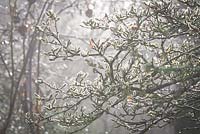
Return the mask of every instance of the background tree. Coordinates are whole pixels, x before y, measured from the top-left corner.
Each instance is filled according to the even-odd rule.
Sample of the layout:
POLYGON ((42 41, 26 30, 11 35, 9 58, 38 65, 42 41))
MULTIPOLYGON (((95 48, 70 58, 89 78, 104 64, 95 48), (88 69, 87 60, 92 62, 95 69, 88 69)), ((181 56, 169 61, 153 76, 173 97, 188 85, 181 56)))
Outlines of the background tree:
POLYGON ((6 133, 19 133, 23 132, 28 133, 36 133, 33 125, 26 125, 26 123, 22 121, 25 120, 25 114, 28 113, 32 118, 33 112, 38 107, 35 103, 32 97, 33 91, 39 92, 40 88, 33 88, 37 84, 34 84, 35 79, 39 74, 39 60, 36 60, 36 64, 38 64, 37 68, 32 68, 33 60, 37 58, 39 59, 40 52, 40 44, 37 39, 40 32, 36 31, 35 26, 39 24, 43 18, 46 8, 48 9, 51 4, 50 1, 42 2, 44 3, 40 6, 41 10, 34 12, 32 11, 40 7, 35 0, 31 0, 25 1, 26 3, 22 4, 24 1, 10 0, 3 3, 5 5, 1 11, 5 14, 1 16, 6 20, 1 19, 1 51, 0 53, 2 70, 1 68, 1 91, 3 99, 1 116, 2 117, 0 133, 4 134, 6 133), (37 48, 38 54, 36 55, 34 54, 37 48), (35 71, 36 77, 32 77, 34 73, 35 71), (7 21, 8 23, 4 23, 7 21), (30 129, 27 128, 30 127, 30 129))
POLYGON ((102 18, 91 20, 83 24, 98 32, 99 30, 108 31, 109 38, 103 40, 91 38, 89 42, 90 50, 86 52, 81 49, 76 47, 69 41, 65 41, 61 39, 55 25, 58 20, 57 16, 52 12, 47 13, 48 18, 39 30, 47 36, 41 41, 54 47, 47 54, 52 61, 60 58, 64 60, 73 60, 77 57, 82 57, 97 76, 96 79, 87 78, 87 73, 82 72, 78 73, 74 79, 70 79, 66 84, 60 87, 54 87, 44 81, 39 82, 49 87, 55 92, 45 98, 38 97, 39 99, 47 101, 47 103, 38 119, 41 122, 50 122, 58 124, 66 128, 66 133, 73 133, 78 132, 84 129, 104 115, 110 115, 110 119, 114 121, 117 127, 124 127, 131 133, 138 133, 142 134, 154 127, 164 127, 165 125, 184 118, 194 121, 194 126, 184 126, 176 131, 189 131, 195 133, 195 130, 199 129, 199 107, 198 103, 199 97, 199 47, 199 36, 200 32, 199 25, 200 21, 199 14, 199 2, 194 0, 188 0, 184 1, 180 0, 175 1, 161 0, 155 1, 147 1, 138 8, 134 6, 127 10, 122 10, 122 12, 110 16, 106 15, 102 18))
MULTIPOLYGON (((41 24, 45 16, 44 16, 47 11, 53 8, 57 8, 60 3, 53 0, 10 0, 6 1, 0 1, 0 12, 1 16, 0 25, 0 67, 0 104, 1 108, 0 113, 0 134, 11 133, 35 133, 40 134, 39 126, 43 126, 44 125, 41 124, 33 125, 32 121, 33 121, 35 117, 41 110, 41 102, 35 99, 35 93, 41 96, 45 95, 43 90, 38 86, 37 79, 43 75, 50 74, 49 69, 45 68, 46 72, 41 75, 40 71, 43 71, 43 67, 45 66, 44 58, 41 54, 41 47, 42 42, 38 39, 43 37, 43 34, 39 31, 37 26, 41 24), (29 125, 26 120, 30 121, 29 125)), ((57 9, 59 15, 60 14, 70 8, 70 10, 78 9, 79 1, 62 1, 66 4, 61 8, 57 9)), ((46 130, 42 127, 42 133, 46 130)), ((42 47, 44 49, 46 47, 42 47)))

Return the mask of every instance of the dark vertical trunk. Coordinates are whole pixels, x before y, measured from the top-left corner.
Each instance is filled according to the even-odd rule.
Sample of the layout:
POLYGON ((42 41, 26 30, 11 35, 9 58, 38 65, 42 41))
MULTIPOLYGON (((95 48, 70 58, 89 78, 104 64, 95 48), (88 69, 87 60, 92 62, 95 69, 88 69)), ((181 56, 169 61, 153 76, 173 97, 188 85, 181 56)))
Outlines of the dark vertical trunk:
POLYGON ((9 110, 8 115, 6 119, 6 121, 3 127, 0 131, 1 134, 5 134, 8 127, 10 123, 12 114, 14 107, 13 102, 14 104, 13 99, 13 94, 15 90, 15 72, 14 57, 13 39, 13 33, 14 27, 13 20, 14 12, 12 11, 15 7, 16 9, 16 4, 15 2, 13 7, 11 7, 11 1, 9 0, 10 16, 11 23, 10 30, 9 40, 10 44, 9 43, 10 47, 10 51, 11 55, 10 54, 11 60, 11 71, 12 75, 11 76, 11 85, 10 100, 9 110))
MULTIPOLYGON (((32 62, 34 51, 35 51, 33 47, 30 51, 30 54, 28 66, 28 70, 27 83, 27 89, 28 99, 29 97, 28 102, 28 107, 29 109, 28 108, 30 115, 31 119, 34 120, 33 117, 32 104, 33 106, 32 97, 32 62)), ((30 126, 30 128, 31 134, 35 134, 34 126, 35 125, 31 123, 30 126)), ((34 45, 36 41, 35 40, 33 44, 29 44, 31 45, 34 45)))
MULTIPOLYGON (((39 79, 40 75, 40 54, 41 44, 41 40, 38 45, 38 49, 37 62, 37 71, 36 78, 39 79)), ((36 100, 36 102, 35 109, 37 113, 40 113, 40 105, 38 100, 36 100)), ((40 90, 39 84, 37 82, 36 87, 36 94, 41 95, 40 90)), ((39 124, 37 124, 36 129, 36 133, 39 134, 40 134, 39 124)))

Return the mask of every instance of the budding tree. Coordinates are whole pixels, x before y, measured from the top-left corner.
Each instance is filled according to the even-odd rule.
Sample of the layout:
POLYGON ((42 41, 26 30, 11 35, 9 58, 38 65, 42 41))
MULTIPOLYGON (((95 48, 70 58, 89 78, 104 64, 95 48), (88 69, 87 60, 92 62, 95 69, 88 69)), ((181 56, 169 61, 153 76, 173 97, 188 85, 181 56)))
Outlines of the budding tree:
MULTIPOLYGON (((179 0, 175 1, 169 0, 157 0, 142 3, 139 9, 133 5, 130 9, 123 10, 120 14, 106 15, 102 18, 94 19, 84 22, 84 26, 90 28, 95 31, 106 31, 111 34, 105 39, 90 39, 88 45, 89 51, 84 51, 69 41, 63 41, 60 37, 55 24, 59 21, 56 15, 52 12, 47 12, 47 21, 38 29, 46 35, 41 41, 52 46, 52 50, 46 53, 51 60, 63 59, 71 61, 81 56, 96 75, 96 79, 89 79, 87 72, 80 72, 74 78, 67 81, 66 84, 60 87, 54 87, 43 81, 40 82, 50 87, 55 92, 45 98, 38 97, 38 99, 47 101, 46 105, 38 118, 39 122, 49 121, 58 123, 67 128, 66 133, 74 133, 82 130, 91 124, 97 119, 106 114, 110 116, 116 127, 124 127, 131 133, 138 133, 142 134, 156 126, 162 127, 179 119, 186 117, 199 123, 198 115, 200 111, 198 103, 199 99, 199 83, 200 69, 199 65, 200 61, 199 57, 200 39, 199 40, 200 32, 200 11, 199 13, 200 2, 193 0, 179 0)), ((198 125, 194 127, 183 128, 179 131, 183 131, 200 128, 198 125)))

